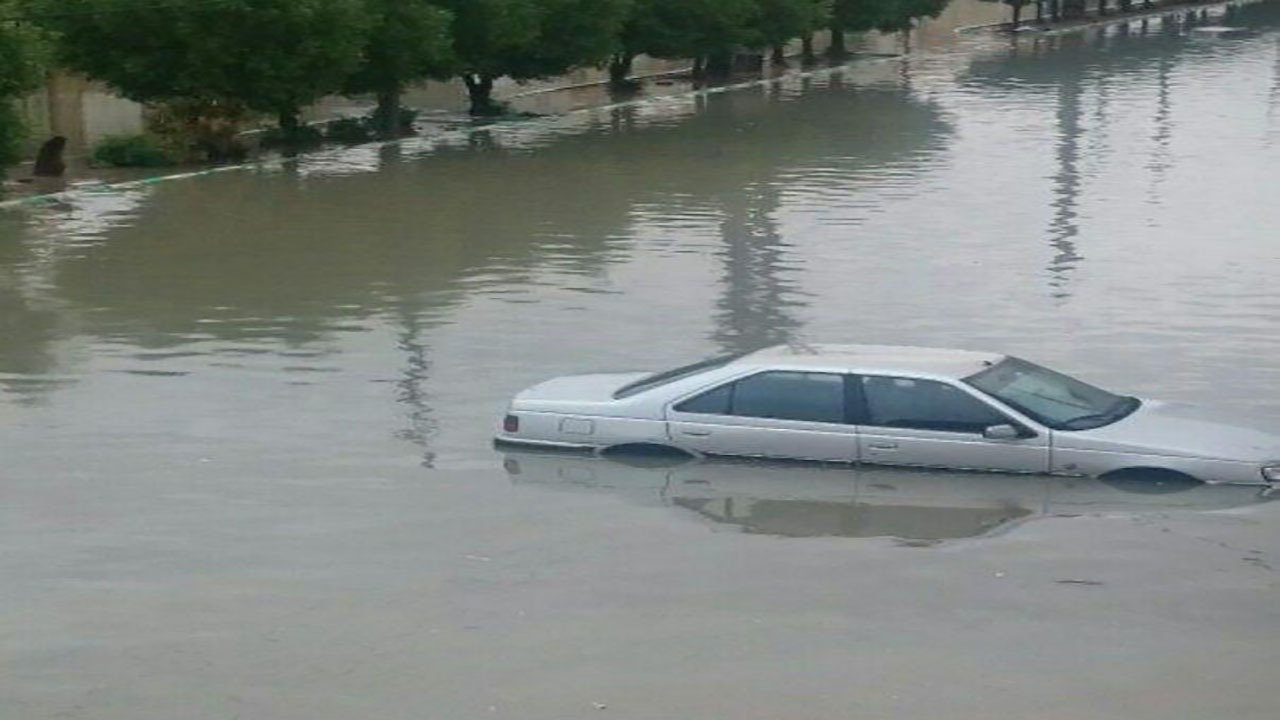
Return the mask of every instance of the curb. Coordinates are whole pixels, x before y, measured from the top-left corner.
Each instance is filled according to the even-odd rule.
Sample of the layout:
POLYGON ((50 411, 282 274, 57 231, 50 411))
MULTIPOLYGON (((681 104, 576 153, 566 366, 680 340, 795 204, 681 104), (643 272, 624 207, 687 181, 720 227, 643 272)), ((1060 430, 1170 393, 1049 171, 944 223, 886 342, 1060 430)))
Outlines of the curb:
MULTIPOLYGON (((735 90, 772 85, 789 79, 815 77, 835 73, 857 62, 897 60, 901 55, 868 55, 854 57, 842 64, 809 70, 791 71, 775 77, 755 79, 684 92, 580 108, 552 115, 498 121, 440 133, 351 145, 333 149, 378 148, 399 145, 415 140, 462 137, 503 125, 549 122, 568 117, 629 107, 639 107, 659 104, 675 99, 688 98, 718 94, 735 90)), ((96 183, 57 192, 23 197, 0 201, 0 211, 47 205, 69 201, 79 196, 108 193, 156 185, 164 182, 188 179, 235 171, 286 165, 303 159, 306 155, 289 158, 264 160, 228 165, 112 183, 96 183)), ((647 77, 656 77, 673 73, 663 73, 647 77)))

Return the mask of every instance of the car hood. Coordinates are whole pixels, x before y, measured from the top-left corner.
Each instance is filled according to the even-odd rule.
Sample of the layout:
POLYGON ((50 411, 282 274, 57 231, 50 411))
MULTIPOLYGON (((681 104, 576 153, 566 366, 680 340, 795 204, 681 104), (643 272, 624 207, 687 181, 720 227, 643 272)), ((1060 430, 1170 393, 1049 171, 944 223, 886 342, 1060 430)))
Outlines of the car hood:
POLYGON ((1197 457, 1256 462, 1280 460, 1280 421, 1271 418, 1219 411, 1192 405, 1171 403, 1154 400, 1144 400, 1142 406, 1131 415, 1110 425, 1085 431, 1055 433, 1055 445, 1064 448, 1092 449, 1116 451, 1138 451, 1181 457, 1197 457))
POLYGON ((608 373, 565 376, 554 378, 535 385, 517 394, 511 408, 532 410, 553 408, 560 409, 570 405, 596 405, 616 402, 612 394, 625 385, 650 375, 645 372, 625 373, 608 373))

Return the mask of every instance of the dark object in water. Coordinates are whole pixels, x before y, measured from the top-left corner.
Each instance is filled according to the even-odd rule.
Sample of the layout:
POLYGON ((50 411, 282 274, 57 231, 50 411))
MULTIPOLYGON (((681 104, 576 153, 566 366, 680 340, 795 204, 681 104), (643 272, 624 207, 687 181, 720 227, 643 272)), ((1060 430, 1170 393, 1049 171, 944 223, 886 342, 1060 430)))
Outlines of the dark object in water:
POLYGON ((58 135, 48 140, 41 146, 35 162, 33 174, 38 177, 60 177, 64 174, 66 166, 62 156, 67 142, 66 137, 58 135))

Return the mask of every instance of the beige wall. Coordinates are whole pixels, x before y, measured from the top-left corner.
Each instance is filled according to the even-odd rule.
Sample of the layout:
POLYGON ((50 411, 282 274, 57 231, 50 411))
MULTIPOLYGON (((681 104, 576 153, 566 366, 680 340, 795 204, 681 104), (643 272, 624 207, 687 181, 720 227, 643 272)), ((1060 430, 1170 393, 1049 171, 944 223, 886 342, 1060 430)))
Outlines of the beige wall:
POLYGON ((63 73, 53 73, 44 90, 31 95, 23 102, 29 122, 28 150, 32 155, 40 144, 57 134, 68 138, 68 154, 73 156, 82 154, 83 150, 107 135, 141 132, 143 125, 142 107, 138 104, 115 95, 102 85, 87 80, 82 77, 63 73))
MULTIPOLYGON (((143 112, 139 105, 110 93, 102 86, 79 77, 60 73, 52 76, 46 89, 24 101, 31 128, 28 152, 33 155, 39 144, 56 134, 68 137, 68 156, 83 156, 91 145, 107 135, 140 132, 143 128, 143 112)), ((1004 4, 977 0, 954 0, 939 18, 924 21, 911 38, 912 47, 944 45, 954 41, 956 27, 1006 21, 1010 12, 1004 4)), ((606 76, 599 69, 580 69, 558 79, 519 84, 503 79, 494 90, 498 98, 521 97, 519 108, 536 112, 555 112, 563 109, 563 102, 538 96, 538 91, 567 86, 600 82, 606 76)), ((466 110, 466 93, 459 82, 429 83, 411 90, 406 97, 406 105, 430 110, 457 112, 466 110)), ((366 112, 369 103, 336 97, 326 99, 305 113, 308 120, 317 120, 366 112)), ((902 37, 870 33, 859 42, 850 43, 856 49, 890 52, 902 50, 902 37)), ((635 63, 636 74, 647 75, 677 70, 688 65, 683 62, 657 60, 641 57, 635 63)))

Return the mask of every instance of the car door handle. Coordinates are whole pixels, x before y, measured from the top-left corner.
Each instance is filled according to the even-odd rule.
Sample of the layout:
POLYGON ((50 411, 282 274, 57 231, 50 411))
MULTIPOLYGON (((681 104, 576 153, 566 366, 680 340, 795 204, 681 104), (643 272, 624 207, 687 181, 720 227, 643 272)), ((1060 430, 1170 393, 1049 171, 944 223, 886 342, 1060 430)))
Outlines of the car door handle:
POLYGON ((702 437, 711 435, 711 431, 707 430, 683 430, 682 433, 689 436, 693 436, 702 437))
POLYGON ((893 442, 873 442, 868 444, 871 449, 884 450, 893 450, 898 448, 898 444, 893 442))

